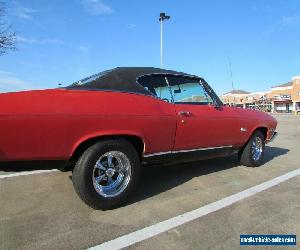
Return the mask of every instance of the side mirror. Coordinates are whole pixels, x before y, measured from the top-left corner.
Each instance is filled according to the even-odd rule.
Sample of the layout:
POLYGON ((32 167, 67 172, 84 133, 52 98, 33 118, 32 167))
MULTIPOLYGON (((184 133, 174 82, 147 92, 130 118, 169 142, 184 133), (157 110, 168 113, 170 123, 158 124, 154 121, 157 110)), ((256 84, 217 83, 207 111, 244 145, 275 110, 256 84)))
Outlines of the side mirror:
POLYGON ((178 89, 176 89, 172 92, 175 94, 180 94, 181 93, 181 89, 179 85, 178 84, 178 89))

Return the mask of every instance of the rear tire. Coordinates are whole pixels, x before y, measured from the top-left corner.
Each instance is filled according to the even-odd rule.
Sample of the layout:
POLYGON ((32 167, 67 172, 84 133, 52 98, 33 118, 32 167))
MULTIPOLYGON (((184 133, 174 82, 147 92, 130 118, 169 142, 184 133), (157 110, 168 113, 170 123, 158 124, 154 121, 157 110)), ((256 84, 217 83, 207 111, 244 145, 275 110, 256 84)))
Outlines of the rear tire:
POLYGON ((239 156, 240 164, 250 167, 256 167, 262 165, 263 161, 263 158, 265 150, 265 139, 263 133, 260 131, 255 131, 247 143, 239 153, 239 156))
POLYGON ((138 183, 140 172, 140 160, 137 151, 131 143, 123 139, 109 139, 97 143, 88 148, 79 159, 73 171, 72 181, 76 192, 83 201, 89 206, 95 209, 103 209, 101 210, 111 209, 119 206, 126 201, 135 189, 138 183))

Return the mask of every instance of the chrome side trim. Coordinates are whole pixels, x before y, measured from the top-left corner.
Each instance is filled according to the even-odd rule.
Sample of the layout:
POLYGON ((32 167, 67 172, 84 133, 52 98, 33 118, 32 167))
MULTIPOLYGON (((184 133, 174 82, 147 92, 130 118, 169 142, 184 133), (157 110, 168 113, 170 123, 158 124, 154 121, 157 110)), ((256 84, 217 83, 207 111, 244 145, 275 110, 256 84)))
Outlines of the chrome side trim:
POLYGON ((170 154, 183 153, 197 151, 210 150, 214 149, 231 148, 234 146, 230 145, 226 145, 226 146, 210 147, 201 148, 186 150, 170 151, 165 152, 161 152, 150 154, 144 155, 145 158, 148 157, 162 155, 166 154, 170 154))
POLYGON ((226 146, 210 147, 202 148, 187 150, 172 151, 172 153, 180 153, 189 152, 198 151, 209 150, 216 149, 227 148, 231 148, 232 146, 233 145, 228 145, 226 146))
POLYGON ((144 155, 144 157, 159 156, 157 155, 171 154, 172 152, 173 151, 169 151, 165 152, 161 152, 150 154, 144 155))

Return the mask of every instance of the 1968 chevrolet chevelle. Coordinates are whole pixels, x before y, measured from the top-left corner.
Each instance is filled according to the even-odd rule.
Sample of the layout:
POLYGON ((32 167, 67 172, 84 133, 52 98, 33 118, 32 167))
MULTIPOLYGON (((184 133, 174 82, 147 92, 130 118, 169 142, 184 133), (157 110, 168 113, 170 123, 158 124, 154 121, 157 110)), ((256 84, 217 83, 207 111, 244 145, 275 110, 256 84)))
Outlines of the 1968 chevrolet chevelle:
POLYGON ((185 161, 229 155, 237 153, 241 164, 248 166, 259 166, 262 162, 266 143, 274 138, 277 122, 273 117, 261 112, 225 106, 204 79, 193 75, 173 71, 147 67, 128 68, 108 70, 84 79, 64 88, 48 90, 7 93, 0 95, 0 161, 63 160, 74 165, 72 180, 76 191, 83 201, 90 206, 97 209, 107 209, 115 207, 127 200, 129 196, 137 187, 141 165, 177 161, 185 161))

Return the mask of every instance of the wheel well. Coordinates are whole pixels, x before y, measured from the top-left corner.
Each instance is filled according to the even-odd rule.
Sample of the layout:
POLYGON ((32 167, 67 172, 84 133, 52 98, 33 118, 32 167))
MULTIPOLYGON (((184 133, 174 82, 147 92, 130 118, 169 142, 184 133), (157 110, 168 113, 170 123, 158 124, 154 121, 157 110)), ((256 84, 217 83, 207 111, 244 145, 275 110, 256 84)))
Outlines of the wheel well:
POLYGON ((124 139, 128 141, 134 146, 138 153, 141 159, 144 149, 144 143, 142 139, 140 137, 132 135, 114 135, 112 136, 104 136, 94 137, 82 142, 75 150, 72 155, 69 161, 70 161, 71 164, 76 163, 79 158, 87 148, 88 148, 94 144, 102 140, 109 139, 120 139, 120 138, 124 139))
POLYGON ((260 127, 256 128, 253 132, 254 133, 256 131, 261 131, 263 133, 264 137, 265 140, 267 137, 267 131, 268 131, 266 127, 260 127))
POLYGON ((239 156, 239 158, 243 150, 251 138, 254 132, 255 133, 257 131, 261 131, 263 133, 265 141, 267 137, 267 131, 268 131, 266 127, 259 127, 255 129, 250 136, 247 141, 241 148, 238 153, 239 156))

